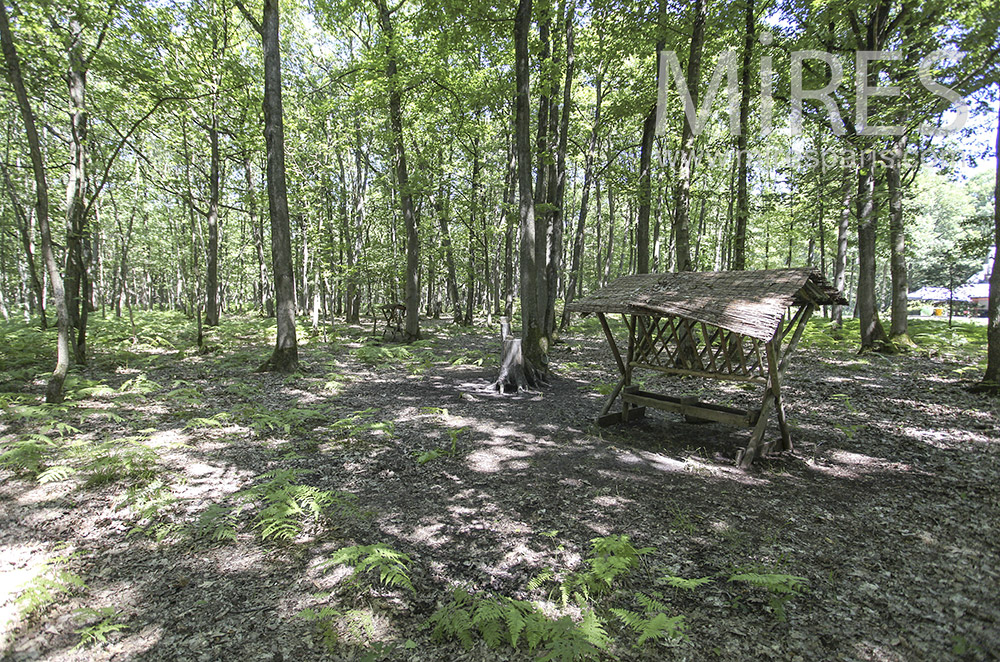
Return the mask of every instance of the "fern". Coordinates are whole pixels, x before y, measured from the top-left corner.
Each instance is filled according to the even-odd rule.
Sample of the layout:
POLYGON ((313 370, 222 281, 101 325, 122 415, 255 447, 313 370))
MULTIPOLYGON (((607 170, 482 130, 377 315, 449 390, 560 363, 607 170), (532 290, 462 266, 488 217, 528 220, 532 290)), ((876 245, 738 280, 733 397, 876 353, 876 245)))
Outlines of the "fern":
POLYGON ((77 473, 77 469, 67 465, 59 465, 48 468, 39 474, 37 479, 39 483, 44 484, 55 482, 60 482, 66 480, 73 475, 77 473))
POLYGON ((635 548, 631 543, 627 535, 612 535, 591 540, 593 556, 586 560, 592 569, 587 573, 586 578, 591 589, 595 590, 602 586, 609 589, 616 579, 635 568, 641 557, 653 551, 652 547, 635 548))
POLYGON ((337 506, 344 510, 354 508, 354 496, 347 493, 322 490, 318 488, 293 482, 302 472, 295 469, 282 469, 267 473, 263 477, 269 479, 266 483, 253 487, 237 495, 245 501, 262 501, 264 506, 257 515, 256 527, 261 530, 262 540, 272 539, 285 542, 293 540, 303 531, 310 521, 318 522, 328 509, 337 506))
POLYGON ((84 618, 89 619, 98 618, 97 622, 75 631, 81 636, 80 641, 75 648, 82 648, 97 643, 106 643, 108 634, 126 629, 127 626, 116 621, 120 615, 119 611, 113 607, 106 607, 98 609, 86 607, 75 610, 74 616, 79 619, 84 618))
POLYGON ((87 586, 80 576, 62 567, 68 561, 75 555, 69 554, 63 554, 43 562, 40 566, 38 574, 29 582, 25 586, 15 600, 22 617, 26 618, 45 609, 63 596, 70 594, 77 590, 86 590, 87 586))
POLYGON ((4 444, 5 450, 0 456, 0 467, 10 470, 19 475, 38 477, 45 469, 45 463, 54 451, 54 443, 47 435, 33 434, 25 435, 22 439, 4 444))
POLYGON ((618 608, 608 610, 621 621, 624 626, 632 630, 638 635, 635 646, 640 647, 648 641, 678 641, 685 636, 686 623, 683 615, 670 617, 664 612, 668 611, 665 605, 657 599, 652 598, 641 593, 636 593, 636 600, 643 608, 642 612, 618 608))
POLYGON ((237 539, 237 532, 235 522, 235 517, 231 510, 217 504, 210 504, 199 516, 192 528, 195 537, 204 537, 216 543, 232 542, 237 539))
POLYGON ((178 500, 173 494, 171 486, 162 478, 158 478, 147 484, 141 484, 129 487, 115 505, 116 510, 128 508, 139 518, 136 524, 126 535, 144 534, 158 542, 164 539, 181 527, 169 521, 168 516, 178 500))
POLYGON ((690 579, 669 575, 664 575, 657 580, 657 583, 666 585, 688 591, 693 591, 713 581, 713 577, 703 577, 690 579))
POLYGON ((808 581, 805 577, 783 574, 750 572, 733 574, 728 581, 747 583, 765 589, 769 594, 769 605, 775 617, 779 622, 784 622, 788 619, 784 606, 791 599, 805 592, 808 587, 808 581))
POLYGON ((377 574, 379 583, 389 588, 404 588, 416 592, 409 577, 409 566, 411 559, 408 555, 393 549, 382 543, 372 545, 347 547, 336 550, 328 561, 321 566, 326 567, 337 565, 346 565, 354 568, 353 579, 372 571, 377 574))
POLYGON ((160 470, 157 464, 157 454, 144 443, 145 439, 140 437, 127 437, 105 441, 97 444, 85 443, 76 444, 73 448, 72 454, 82 460, 81 472, 88 474, 84 487, 91 488, 119 481, 127 481, 134 486, 144 485, 155 480, 159 474, 160 470))
POLYGON ((491 594, 473 596, 463 589, 455 589, 451 602, 440 607, 426 622, 425 627, 431 628, 433 641, 458 640, 467 650, 474 645, 474 632, 492 649, 509 646, 516 650, 523 644, 530 652, 538 651, 538 659, 559 662, 594 659, 610 645, 610 639, 605 630, 603 620, 592 610, 584 610, 581 621, 577 623, 567 616, 554 620, 547 617, 533 604, 503 596, 491 594))

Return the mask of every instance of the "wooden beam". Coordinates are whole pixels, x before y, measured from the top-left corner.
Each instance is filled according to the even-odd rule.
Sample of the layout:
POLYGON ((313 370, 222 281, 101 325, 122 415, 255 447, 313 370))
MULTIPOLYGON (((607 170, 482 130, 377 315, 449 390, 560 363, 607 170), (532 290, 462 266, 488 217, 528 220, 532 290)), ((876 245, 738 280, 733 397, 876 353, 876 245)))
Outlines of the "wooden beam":
POLYGON ((625 392, 622 396, 623 400, 634 405, 644 407, 650 407, 735 426, 747 427, 756 424, 756 410, 745 410, 708 403, 687 403, 678 398, 650 392, 634 390, 625 392))
POLYGON ((782 441, 782 449, 789 451, 793 450, 792 442, 783 407, 783 402, 780 390, 781 386, 781 376, 778 365, 777 355, 779 351, 777 341, 772 341, 767 344, 766 349, 770 382, 769 387, 774 396, 774 405, 777 415, 782 441))
POLYGON ((600 417, 604 416, 610 411, 611 407, 625 384, 626 377, 623 371, 622 376, 607 399, 605 404, 601 412, 600 417))
POLYGON ((626 371, 624 363, 621 356, 619 349, 615 341, 604 313, 599 312, 597 315, 605 334, 606 339, 611 349, 620 371, 623 377, 626 371))
POLYGON ((794 332, 791 339, 785 347, 780 358, 779 366, 778 370, 779 376, 783 376, 791 356, 803 334, 805 327, 816 308, 816 307, 810 304, 805 306, 801 309, 802 315, 794 332))
POLYGON ((671 374, 691 376, 734 381, 739 381, 763 384, 767 383, 767 378, 750 375, 719 373, 678 368, 671 368, 632 361, 631 366, 638 368, 646 369, 667 374, 671 374))

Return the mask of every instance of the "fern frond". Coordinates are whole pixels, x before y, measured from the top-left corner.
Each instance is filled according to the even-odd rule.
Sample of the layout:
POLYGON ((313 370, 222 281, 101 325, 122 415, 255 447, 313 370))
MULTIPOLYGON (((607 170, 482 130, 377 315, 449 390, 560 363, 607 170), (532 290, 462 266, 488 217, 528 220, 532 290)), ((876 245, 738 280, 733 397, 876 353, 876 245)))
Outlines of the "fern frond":
POLYGON ((690 591, 694 590, 713 581, 713 577, 703 577, 690 579, 669 575, 665 575, 659 578, 658 582, 672 587, 690 591))
POLYGON ((729 581, 748 583, 765 589, 773 593, 779 593, 799 595, 808 588, 808 578, 785 574, 765 573, 740 573, 730 576, 729 581))

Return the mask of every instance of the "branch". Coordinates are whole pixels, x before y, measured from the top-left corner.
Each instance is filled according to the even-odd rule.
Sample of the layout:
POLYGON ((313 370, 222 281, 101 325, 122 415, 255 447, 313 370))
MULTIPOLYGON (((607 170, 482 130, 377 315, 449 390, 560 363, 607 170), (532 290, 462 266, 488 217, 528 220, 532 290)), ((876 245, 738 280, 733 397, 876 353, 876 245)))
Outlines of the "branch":
POLYGON ((263 28, 260 22, 255 19, 253 15, 249 13, 249 12, 241 0, 234 0, 236 5, 255 31, 263 37, 263 28))
POLYGON ((109 158, 107 162, 99 184, 95 189, 94 192, 86 206, 84 212, 84 218, 86 218, 97 198, 109 179, 111 169, 124 146, 145 120, 149 118, 162 104, 168 101, 185 100, 185 97, 165 97, 157 100, 149 111, 135 122, 130 129, 123 137, 109 158))

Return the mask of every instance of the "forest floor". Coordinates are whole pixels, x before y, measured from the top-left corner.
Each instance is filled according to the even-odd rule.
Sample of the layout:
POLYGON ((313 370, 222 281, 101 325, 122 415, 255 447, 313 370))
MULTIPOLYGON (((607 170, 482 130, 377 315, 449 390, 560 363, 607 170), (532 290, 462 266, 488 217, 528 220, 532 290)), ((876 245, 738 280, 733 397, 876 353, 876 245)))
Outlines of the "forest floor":
MULTIPOLYGON (((165 660, 192 661, 621 659, 626 660, 984 660, 1000 658, 1000 419, 997 401, 967 392, 977 359, 955 350, 974 333, 924 322, 917 341, 934 338, 939 350, 896 357, 859 356, 815 323, 792 362, 783 391, 797 451, 760 460, 746 473, 732 463, 750 431, 712 424, 694 425, 660 411, 633 425, 599 429, 592 423, 615 379, 613 359, 593 322, 578 323, 551 352, 552 384, 540 392, 500 396, 490 390, 500 344, 495 330, 426 322, 424 341, 408 346, 377 343, 367 327, 337 325, 336 334, 302 332, 302 373, 288 376, 252 372, 268 356, 268 325, 239 317, 208 333, 208 353, 197 352, 190 323, 177 314, 143 314, 134 330, 123 320, 94 321, 90 366, 71 375, 65 406, 41 404, 53 337, 19 325, 0 328, 0 660, 165 660)), ((653 379, 648 387, 735 403, 757 395, 739 384, 653 379)))

